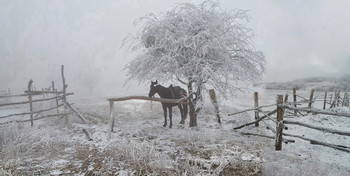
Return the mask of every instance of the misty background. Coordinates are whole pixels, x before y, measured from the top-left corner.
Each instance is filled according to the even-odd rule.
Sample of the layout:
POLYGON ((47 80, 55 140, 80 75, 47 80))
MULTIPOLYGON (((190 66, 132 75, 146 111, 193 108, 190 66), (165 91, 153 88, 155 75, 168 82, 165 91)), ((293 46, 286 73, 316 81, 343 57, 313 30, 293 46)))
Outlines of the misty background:
MULTIPOLYGON (((124 67, 132 58, 133 54, 125 47, 121 47, 122 40, 129 34, 135 34, 141 26, 133 26, 134 20, 151 12, 157 15, 161 12, 173 8, 175 3, 184 2, 183 0, 103 0, 99 1, 87 0, 82 1, 78 0, 29 0, 25 1, 13 0, 0 0, 0 90, 10 89, 14 92, 21 92, 26 89, 28 81, 33 78, 36 88, 49 87, 54 80, 61 89, 61 65, 65 65, 65 75, 69 92, 84 95, 118 96, 148 93, 148 83, 139 85, 137 81, 123 86, 127 76, 124 67)), ((256 34, 255 40, 257 49, 262 50, 266 57, 266 73, 263 81, 288 81, 302 78, 319 76, 336 77, 346 74, 350 74, 350 14, 348 10, 350 6, 350 1, 344 0, 327 1, 323 0, 276 1, 272 0, 261 1, 255 0, 222 0, 223 7, 230 9, 241 9, 250 10, 251 20, 249 24, 256 34)), ((195 0, 186 0, 197 4, 203 1, 195 0)))

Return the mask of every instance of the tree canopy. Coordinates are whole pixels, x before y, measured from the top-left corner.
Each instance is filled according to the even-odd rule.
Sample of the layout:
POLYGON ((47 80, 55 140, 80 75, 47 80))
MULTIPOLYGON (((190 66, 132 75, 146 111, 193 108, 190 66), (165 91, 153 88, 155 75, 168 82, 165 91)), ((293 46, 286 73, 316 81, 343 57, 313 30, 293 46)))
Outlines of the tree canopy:
POLYGON ((245 23, 249 22, 248 11, 242 10, 227 10, 222 8, 218 1, 207 0, 198 5, 190 3, 182 3, 178 4, 171 10, 162 13, 158 16, 151 13, 136 20, 135 24, 141 24, 142 26, 139 32, 135 35, 130 35, 124 40, 124 44, 129 42, 131 50, 137 53, 134 59, 126 66, 129 78, 138 80, 141 82, 156 79, 163 81, 179 81, 185 84, 194 83, 198 89, 206 89, 205 85, 209 85, 223 94, 236 92, 240 88, 236 83, 241 81, 246 82, 251 82, 261 79, 264 68, 264 56, 262 52, 256 49, 253 40, 254 35, 252 30, 245 23))

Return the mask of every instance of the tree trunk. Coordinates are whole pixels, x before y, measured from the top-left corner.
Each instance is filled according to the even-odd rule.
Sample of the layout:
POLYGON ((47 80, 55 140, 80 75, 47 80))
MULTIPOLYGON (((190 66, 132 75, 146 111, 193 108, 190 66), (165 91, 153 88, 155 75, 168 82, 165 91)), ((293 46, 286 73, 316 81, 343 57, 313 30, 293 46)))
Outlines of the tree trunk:
POLYGON ((216 97, 216 95, 214 89, 210 89, 209 92, 211 100, 214 106, 217 119, 219 124, 221 125, 221 120, 220 113, 217 100, 216 97))
POLYGON ((192 81, 189 81, 188 88, 189 95, 190 95, 188 104, 189 106, 189 113, 190 119, 189 126, 192 127, 197 126, 197 114, 196 112, 194 103, 193 98, 193 93, 192 95, 193 90, 192 85, 192 81))

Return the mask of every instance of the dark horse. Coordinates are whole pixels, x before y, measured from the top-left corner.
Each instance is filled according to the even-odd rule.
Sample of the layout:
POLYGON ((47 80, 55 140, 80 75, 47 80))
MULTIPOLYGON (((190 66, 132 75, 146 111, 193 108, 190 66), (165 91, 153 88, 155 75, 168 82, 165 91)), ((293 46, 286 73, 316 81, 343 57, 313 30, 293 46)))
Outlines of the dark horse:
MULTIPOLYGON (((157 81, 153 82, 152 80, 149 93, 149 97, 153 97, 157 92, 161 98, 170 99, 179 99, 183 97, 187 96, 187 92, 179 86, 175 86, 175 87, 171 85, 167 88, 160 85, 159 85, 157 81)), ((171 129, 172 125, 172 107, 174 106, 178 106, 180 110, 181 114, 181 124, 184 124, 187 114, 188 111, 187 104, 173 103, 163 103, 162 101, 162 105, 164 113, 164 128, 167 124, 167 108, 169 111, 170 124, 169 126, 171 129)))

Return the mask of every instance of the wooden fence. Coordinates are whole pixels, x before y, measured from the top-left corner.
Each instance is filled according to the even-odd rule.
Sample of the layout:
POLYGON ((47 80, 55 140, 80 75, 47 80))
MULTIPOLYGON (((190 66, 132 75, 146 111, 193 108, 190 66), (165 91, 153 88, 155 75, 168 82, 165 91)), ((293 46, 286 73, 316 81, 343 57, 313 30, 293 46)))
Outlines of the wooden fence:
POLYGON ((11 94, 11 92, 9 88, 6 90, 0 90, 0 96, 7 96, 11 94))
POLYGON ((30 115, 28 119, 15 120, 11 120, 4 122, 0 123, 2 125, 11 123, 16 122, 31 122, 31 126, 33 126, 35 120, 37 120, 49 117, 65 117, 67 123, 68 119, 68 113, 69 115, 68 109, 77 114, 79 118, 83 120, 86 124, 86 119, 75 109, 71 105, 67 100, 67 96, 73 95, 73 93, 67 93, 66 89, 67 87, 64 76, 64 66, 62 65, 61 69, 61 73, 62 77, 63 87, 61 91, 58 91, 55 85, 54 81, 52 81, 51 87, 44 89, 41 91, 37 91, 33 90, 33 80, 30 80, 27 85, 27 90, 22 94, 16 94, 10 95, 12 94, 1 95, 0 99, 11 98, 15 98, 15 97, 24 99, 24 100, 12 102, 2 103, 1 102, 0 107, 5 107, 12 106, 23 105, 27 106, 29 110, 26 112, 9 114, 1 116, 0 115, 0 119, 5 119, 17 116, 23 116, 30 115), (34 110, 33 105, 39 102, 44 102, 46 103, 50 101, 54 101, 55 105, 54 106, 39 110, 34 110), (63 106, 64 107, 62 112, 58 109, 63 106), (49 114, 43 114, 46 113, 51 113, 49 114), (53 113, 52 111, 56 109, 53 113))
MULTIPOLYGON (((9 88, 6 90, 0 90, 0 97, 7 96, 11 95, 11 91, 9 88)), ((10 102, 11 100, 11 98, 0 98, 0 103, 6 102, 10 102)))
MULTIPOLYGON (((124 101, 129 100, 145 100, 166 103, 186 104, 189 102, 187 102, 191 94, 190 94, 186 97, 184 97, 180 99, 168 99, 151 97, 141 96, 132 96, 113 98, 108 98, 107 101, 109 101, 110 107, 110 132, 113 132, 114 125, 115 119, 113 112, 114 106, 114 102, 124 101)), ((210 98, 212 102, 215 109, 216 116, 219 124, 221 125, 221 121, 219 109, 216 97, 215 91, 212 88, 209 92, 210 98)))
POLYGON ((317 130, 321 131, 325 133, 330 133, 339 135, 350 136, 350 131, 344 131, 322 127, 304 123, 297 120, 287 120, 283 118, 286 116, 294 117, 297 116, 304 116, 309 113, 316 114, 323 114, 335 116, 341 116, 346 118, 350 118, 350 114, 346 113, 342 113, 326 110, 327 105, 329 105, 329 108, 333 108, 337 106, 345 106, 349 107, 349 95, 346 91, 341 97, 340 95, 340 91, 335 91, 334 96, 327 96, 327 91, 321 99, 317 99, 314 95, 314 89, 311 90, 310 95, 308 99, 301 96, 296 93, 296 89, 293 89, 293 101, 288 101, 288 94, 285 95, 283 100, 283 95, 278 95, 277 97, 276 104, 262 106, 258 107, 258 92, 254 93, 254 108, 248 109, 235 113, 229 114, 229 116, 234 115, 245 112, 251 111, 255 111, 255 121, 238 126, 232 129, 236 130, 248 126, 255 124, 255 126, 259 126, 259 122, 264 123, 266 127, 272 131, 276 136, 268 136, 259 134, 247 133, 241 133, 247 135, 253 135, 275 139, 275 150, 282 150, 282 142, 288 143, 289 142, 296 142, 293 140, 283 138, 286 136, 303 139, 308 141, 312 144, 321 145, 337 149, 343 151, 350 152, 350 147, 341 145, 327 143, 322 141, 319 141, 302 136, 286 133, 282 131, 289 129, 286 125, 296 125, 305 127, 310 129, 317 130), (311 105, 318 101, 322 101, 323 105, 322 108, 315 108, 311 105), (263 111, 262 108, 268 107, 272 107, 275 106, 276 108, 269 112, 263 111), (276 124, 276 128, 271 127, 265 120, 270 120, 276 124), (277 112, 276 119, 269 117, 277 112), (264 115, 260 117, 258 113, 263 113, 264 115), (299 97, 300 101, 297 101, 297 97, 299 97), (307 106, 302 107, 303 104, 306 104, 307 106))

